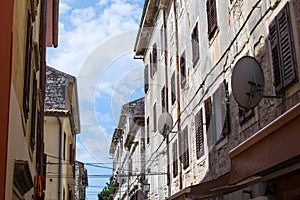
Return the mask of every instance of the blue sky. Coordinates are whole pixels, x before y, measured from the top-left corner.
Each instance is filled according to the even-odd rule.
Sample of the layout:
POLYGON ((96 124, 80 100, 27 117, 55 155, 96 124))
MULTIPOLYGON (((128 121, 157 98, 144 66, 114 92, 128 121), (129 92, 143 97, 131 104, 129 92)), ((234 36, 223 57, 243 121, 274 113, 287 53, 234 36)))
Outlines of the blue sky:
MULTIPOLYGON (((89 175, 110 175, 113 171, 102 167, 112 167, 112 160, 109 154, 109 148, 113 132, 117 125, 121 106, 131 100, 139 98, 143 96, 143 67, 141 61, 133 59, 133 52, 134 44, 142 11, 144 0, 60 0, 59 37, 59 48, 49 48, 47 53, 47 64, 57 69, 76 76, 78 79, 78 87, 80 108, 81 126, 81 132, 77 137, 77 152, 76 159, 85 163, 91 163, 86 166, 89 175)), ((97 200, 97 194, 102 188, 108 180, 108 178, 89 178, 89 186, 87 190, 87 199, 92 200, 97 200)))

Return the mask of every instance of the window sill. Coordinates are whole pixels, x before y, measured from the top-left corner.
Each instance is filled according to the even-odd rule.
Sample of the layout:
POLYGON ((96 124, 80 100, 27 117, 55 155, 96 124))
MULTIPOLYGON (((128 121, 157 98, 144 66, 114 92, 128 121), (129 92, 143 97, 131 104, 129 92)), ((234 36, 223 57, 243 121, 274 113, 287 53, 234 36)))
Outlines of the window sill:
POLYGON ((188 174, 190 171, 190 166, 185 169, 183 169, 183 175, 186 174, 188 174))
POLYGON ((207 40, 209 41, 208 46, 210 48, 212 46, 220 31, 220 30, 219 26, 218 26, 215 31, 212 38, 207 40))
POLYGON ((204 155, 200 157, 200 158, 196 160, 196 164, 200 166, 204 166, 206 158, 206 154, 204 154, 204 155))

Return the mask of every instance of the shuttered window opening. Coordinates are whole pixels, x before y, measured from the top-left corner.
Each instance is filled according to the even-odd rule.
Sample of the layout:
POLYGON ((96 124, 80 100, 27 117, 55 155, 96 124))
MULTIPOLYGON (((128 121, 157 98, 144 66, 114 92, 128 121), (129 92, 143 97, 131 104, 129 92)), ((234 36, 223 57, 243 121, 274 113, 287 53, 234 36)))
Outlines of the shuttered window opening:
POLYGON ((196 142, 196 155, 197 159, 201 158, 204 154, 204 146, 203 129, 203 118, 202 107, 197 113, 195 117, 195 124, 196 142))
POLYGON ((274 79, 274 84, 275 90, 277 94, 284 90, 286 88, 293 82, 297 79, 295 68, 296 65, 294 48, 293 43, 293 38, 291 30, 290 14, 289 9, 289 5, 288 2, 285 6, 275 18, 271 23, 269 27, 271 48, 274 79))
POLYGON ((177 145, 177 139, 176 139, 173 144, 172 146, 172 150, 173 154, 172 153, 173 157, 173 177, 176 177, 178 174, 178 160, 177 145))
POLYGON ((208 31, 208 39, 211 40, 213 38, 214 34, 217 29, 217 15, 216 4, 216 0, 207 0, 207 15, 208 31))
POLYGON ((183 89, 185 87, 186 83, 186 64, 185 53, 183 53, 180 58, 180 75, 181 85, 181 89, 183 89))
POLYGON ((169 108, 169 107, 168 104, 169 106, 168 101, 169 100, 168 97, 169 97, 168 92, 168 87, 165 87, 165 111, 168 112, 169 108))
POLYGON ((153 131, 155 132, 157 129, 157 109, 156 102, 153 106, 153 131))
POLYGON ((195 67, 198 61, 200 56, 199 53, 199 39, 198 28, 198 24, 197 22, 192 32, 191 38, 192 40, 192 55, 193 67, 195 67))
POLYGON ((151 58, 152 64, 152 77, 153 79, 154 75, 157 71, 157 47, 156 42, 153 46, 152 55, 152 60, 151 58))
POLYGON ((146 141, 148 145, 150 142, 150 132, 149 121, 149 117, 147 117, 146 124, 147 122, 147 126, 146 137, 146 141))
POLYGON ((148 91, 149 87, 149 68, 147 64, 144 69, 144 89, 145 95, 148 91))
POLYGON ((152 53, 149 54, 150 62, 150 78, 153 79, 153 74, 154 76, 153 69, 153 58, 152 53))
MULTIPOLYGON (((37 132, 36 141, 36 149, 40 149, 42 148, 42 144, 43 138, 42 139, 43 128, 41 124, 42 122, 42 118, 40 110, 37 114, 37 125, 38 123, 36 134, 37 132)), ((41 174, 43 167, 43 162, 41 153, 43 152, 39 151, 36 151, 36 165, 37 173, 40 174, 41 174)), ((44 172, 46 172, 45 170, 44 172)))
POLYGON ((176 99, 176 91, 175 76, 175 72, 173 72, 171 79, 171 101, 172 105, 175 103, 176 99))
POLYGON ((212 104, 211 97, 210 97, 206 99, 204 103, 205 105, 205 115, 206 127, 206 131, 208 131, 210 125, 212 114, 212 104))
MULTIPOLYGON (((231 131, 230 114, 230 104, 228 103, 226 103, 225 108, 226 108, 225 115, 225 120, 223 126, 222 134, 224 135, 230 133, 231 131)), ((229 101, 230 96, 229 98, 228 82, 227 84, 225 80, 223 83, 224 84, 225 92, 225 96, 227 101, 229 101)))
POLYGON ((166 99, 165 93, 166 87, 164 86, 161 90, 161 101, 162 109, 162 113, 166 111, 165 106, 166 108, 166 101, 165 97, 166 99))
POLYGON ((183 165, 183 169, 187 169, 189 166, 189 152, 188 135, 188 126, 187 126, 182 130, 181 135, 181 161, 183 165))
MULTIPOLYGON (((36 117, 37 111, 36 113, 37 104, 36 106, 37 98, 37 81, 34 77, 33 87, 33 91, 32 104, 32 109, 31 122, 31 126, 30 143, 31 151, 33 151, 35 146, 35 137, 36 133, 35 135, 36 129, 36 117)), ((34 72, 34 76, 35 78, 35 74, 34 72)))
POLYGON ((28 11, 27 28, 26 48, 25 57, 24 77, 23 99, 23 108, 24 114, 26 121, 28 118, 29 109, 30 93, 30 78, 31 74, 32 54, 32 39, 33 33, 32 18, 30 12, 31 11, 28 11))

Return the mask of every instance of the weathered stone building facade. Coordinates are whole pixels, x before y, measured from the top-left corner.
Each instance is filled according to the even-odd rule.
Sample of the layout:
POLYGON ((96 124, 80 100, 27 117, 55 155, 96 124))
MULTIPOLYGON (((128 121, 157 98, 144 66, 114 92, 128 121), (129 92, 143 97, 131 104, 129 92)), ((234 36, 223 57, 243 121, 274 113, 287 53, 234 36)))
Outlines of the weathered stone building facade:
POLYGON ((141 98, 123 105, 121 112, 119 121, 118 126, 114 132, 110 149, 110 154, 113 155, 114 162, 113 167, 113 193, 110 199, 129 199, 127 198, 136 199, 144 199, 145 195, 143 191, 145 180, 144 174, 140 177, 141 173, 145 174, 144 170, 145 158, 145 146, 144 113, 144 98, 141 98))
MULTIPOLYGON (((299 144, 300 138, 298 133, 300 109, 299 65, 300 35, 299 10, 300 2, 293 0, 252 0, 248 1, 238 0, 219 1, 215 0, 198 1, 194 0, 146 0, 135 47, 136 56, 142 56, 145 66, 145 99, 146 179, 150 184, 149 199, 205 199, 209 198, 222 199, 296 199, 300 186, 296 180, 299 176, 299 144), (261 67, 265 78, 264 97, 255 108, 241 108, 234 98, 232 88, 232 73, 238 61, 245 56, 254 58, 261 67), (165 137, 158 133, 158 119, 162 112, 168 112, 172 115, 174 123, 170 134, 165 137)), ((240 82, 245 81, 242 76, 240 82)))

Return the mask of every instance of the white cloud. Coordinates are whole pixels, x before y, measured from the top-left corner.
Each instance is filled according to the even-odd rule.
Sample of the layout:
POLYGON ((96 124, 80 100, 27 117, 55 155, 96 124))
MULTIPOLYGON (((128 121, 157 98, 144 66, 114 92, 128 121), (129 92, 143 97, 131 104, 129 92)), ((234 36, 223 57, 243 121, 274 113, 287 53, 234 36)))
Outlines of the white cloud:
POLYGON ((97 4, 97 6, 102 6, 106 5, 109 1, 110 0, 100 0, 97 4))
POLYGON ((95 93, 95 98, 99 98, 98 99, 102 97, 103 95, 107 95, 111 96, 113 94, 114 90, 114 84, 111 82, 106 82, 102 81, 104 82, 100 82, 97 87, 95 93))
POLYGON ((60 5, 59 46, 57 49, 49 48, 47 54, 47 64, 72 75, 78 75, 78 87, 80 107, 81 127, 81 132, 77 137, 77 155, 76 159, 83 162, 112 162, 108 159, 112 132, 118 120, 119 112, 115 120, 111 110, 116 109, 115 105, 107 106, 110 102, 105 104, 106 106, 100 109, 95 107, 95 100, 101 105, 104 98, 110 98, 116 91, 116 87, 122 89, 119 94, 118 106, 121 105, 121 98, 125 102, 138 85, 134 85, 134 82, 128 82, 124 81, 131 73, 133 79, 138 79, 135 72, 131 71, 129 66, 123 66, 130 63, 121 61, 119 67, 113 67, 109 65, 119 59, 119 57, 132 52, 138 26, 142 11, 139 3, 143 0, 99 0, 97 5, 93 6, 78 7, 78 5, 88 1, 61 0, 60 5), (110 73, 104 73, 110 68, 110 73), (129 33, 125 31, 136 30, 129 33), (118 87, 120 84, 124 84, 124 86, 118 87))
MULTIPOLYGON (((59 33, 59 45, 58 49, 48 49, 48 64, 75 75, 79 73, 80 68, 87 57, 94 49, 104 41, 109 38, 125 31, 137 29, 138 25, 139 17, 142 11, 137 4, 131 4, 121 1, 113 2, 102 10, 98 6, 83 8, 78 8, 71 10, 67 7, 72 4, 63 4, 64 12, 71 12, 70 16, 64 15, 60 16, 59 33)), ((117 46, 113 46, 107 51, 113 51, 114 48, 118 48, 117 46)))
POLYGON ((59 6, 59 12, 62 16, 63 15, 67 13, 71 10, 71 8, 68 4, 64 3, 60 3, 59 6))

